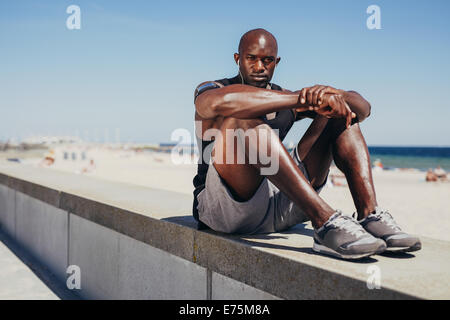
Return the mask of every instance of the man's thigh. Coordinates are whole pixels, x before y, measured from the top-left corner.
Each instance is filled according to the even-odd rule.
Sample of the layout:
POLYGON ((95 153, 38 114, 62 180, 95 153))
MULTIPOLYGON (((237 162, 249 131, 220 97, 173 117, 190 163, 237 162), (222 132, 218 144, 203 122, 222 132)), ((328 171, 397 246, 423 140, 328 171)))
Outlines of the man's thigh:
POLYGON ((214 166, 210 165, 208 171, 205 184, 205 189, 200 192, 198 196, 198 204, 199 220, 215 231, 226 233, 249 234, 254 233, 263 226, 270 232, 274 231, 266 225, 273 226, 273 202, 274 194, 269 182, 266 178, 263 179, 251 198, 243 201, 236 198, 227 183, 222 179, 214 166))
POLYGON ((211 155, 216 170, 219 174, 221 178, 227 185, 230 191, 236 199, 243 200, 249 200, 255 193, 264 178, 260 173, 259 169, 249 162, 246 155, 247 153, 242 142, 235 134, 236 130, 244 130, 245 133, 249 130, 253 130, 260 125, 265 125, 261 119, 253 119, 245 120, 228 117, 222 123, 220 130, 220 135, 216 137, 211 155))
MULTIPOLYGON (((296 224, 304 222, 308 220, 308 218, 302 209, 297 206, 291 200, 266 178, 264 178, 251 198, 245 201, 240 201, 234 197, 229 187, 223 180, 213 165, 210 165, 208 171, 204 190, 198 196, 199 205, 198 206, 200 220, 212 229, 216 231, 227 233, 252 234, 277 232, 282 231, 296 224)), ((308 180, 308 174, 304 164, 300 161, 295 149, 290 153, 296 164, 308 180)), ((315 191, 319 192, 323 186, 319 186, 315 191)))

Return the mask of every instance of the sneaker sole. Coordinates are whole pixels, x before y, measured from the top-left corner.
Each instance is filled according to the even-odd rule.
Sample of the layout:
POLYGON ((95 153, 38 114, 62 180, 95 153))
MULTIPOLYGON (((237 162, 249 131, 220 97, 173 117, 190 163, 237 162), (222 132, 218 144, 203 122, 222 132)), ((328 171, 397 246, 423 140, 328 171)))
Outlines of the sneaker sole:
POLYGON ((389 247, 385 250, 388 252, 398 253, 405 252, 412 252, 417 251, 421 249, 421 243, 417 243, 412 246, 406 247, 389 247))
POLYGON ((376 254, 376 252, 373 252, 361 254, 357 254, 349 255, 341 254, 332 249, 314 242, 313 245, 313 251, 323 254, 324 254, 336 257, 343 259, 352 260, 364 258, 376 254))

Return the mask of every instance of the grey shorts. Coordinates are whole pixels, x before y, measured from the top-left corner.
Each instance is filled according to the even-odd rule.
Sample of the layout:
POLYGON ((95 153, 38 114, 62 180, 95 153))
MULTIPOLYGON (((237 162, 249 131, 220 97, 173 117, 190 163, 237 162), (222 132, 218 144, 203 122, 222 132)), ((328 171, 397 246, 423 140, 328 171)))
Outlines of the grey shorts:
MULTIPOLYGON (((236 201, 227 187, 221 179, 217 171, 213 165, 209 165, 206 179, 205 188, 197 195, 199 219, 213 230, 226 233, 249 234, 267 233, 283 231, 295 225, 309 220, 305 213, 271 182, 266 177, 261 183, 253 197, 247 201, 236 201)), ((304 165, 300 160, 297 154, 296 148, 290 153, 295 162, 306 178, 310 181, 307 171, 304 165)), ((327 181, 323 185, 314 189, 319 193, 327 181)))

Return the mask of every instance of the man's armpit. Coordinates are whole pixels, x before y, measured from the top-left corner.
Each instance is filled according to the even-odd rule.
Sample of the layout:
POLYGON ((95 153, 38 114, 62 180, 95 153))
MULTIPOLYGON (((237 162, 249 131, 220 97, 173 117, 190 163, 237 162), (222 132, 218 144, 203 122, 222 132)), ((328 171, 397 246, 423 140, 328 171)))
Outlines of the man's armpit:
POLYGON ((205 92, 209 90, 216 89, 222 87, 222 85, 216 82, 212 81, 202 82, 195 90, 194 95, 194 102, 198 96, 204 92, 205 92))

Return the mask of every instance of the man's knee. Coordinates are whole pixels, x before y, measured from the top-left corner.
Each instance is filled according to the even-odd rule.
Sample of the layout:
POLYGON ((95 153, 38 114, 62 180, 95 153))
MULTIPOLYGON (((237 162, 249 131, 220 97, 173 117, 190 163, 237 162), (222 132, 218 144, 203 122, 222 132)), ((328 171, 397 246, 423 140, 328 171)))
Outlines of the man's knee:
POLYGON ((362 135, 359 124, 359 122, 355 119, 352 120, 352 124, 347 129, 346 124, 346 120, 342 118, 337 118, 339 119, 329 119, 327 124, 327 128, 326 129, 330 131, 332 137, 334 141, 335 140, 339 137, 348 137, 352 136, 356 133, 358 135, 362 135), (345 132, 344 136, 341 134, 345 132))

